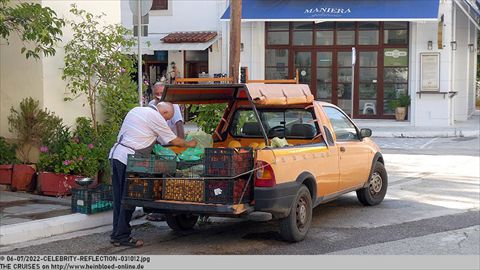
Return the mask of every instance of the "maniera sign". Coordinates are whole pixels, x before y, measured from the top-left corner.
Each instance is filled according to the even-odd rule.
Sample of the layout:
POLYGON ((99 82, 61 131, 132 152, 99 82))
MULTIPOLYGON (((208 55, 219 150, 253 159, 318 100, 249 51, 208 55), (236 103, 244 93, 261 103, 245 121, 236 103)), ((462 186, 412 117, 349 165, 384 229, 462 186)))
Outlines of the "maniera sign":
POLYGON ((308 15, 317 16, 340 16, 344 14, 348 14, 352 12, 350 8, 339 8, 327 7, 323 7, 321 8, 315 8, 305 9, 305 10, 304 14, 308 15))

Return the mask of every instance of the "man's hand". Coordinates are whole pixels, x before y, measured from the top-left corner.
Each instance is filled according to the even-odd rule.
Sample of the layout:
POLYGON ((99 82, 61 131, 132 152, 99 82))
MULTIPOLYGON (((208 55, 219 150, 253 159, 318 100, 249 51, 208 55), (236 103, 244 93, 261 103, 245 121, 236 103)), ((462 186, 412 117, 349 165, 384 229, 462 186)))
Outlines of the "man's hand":
POLYGON ((171 144, 175 146, 182 147, 192 148, 196 146, 197 145, 197 141, 194 140, 190 141, 185 141, 185 140, 178 137, 177 138, 169 142, 169 144, 171 144))
POLYGON ((197 143, 197 141, 193 140, 191 141, 187 141, 186 143, 188 148, 191 148, 196 147, 197 143))

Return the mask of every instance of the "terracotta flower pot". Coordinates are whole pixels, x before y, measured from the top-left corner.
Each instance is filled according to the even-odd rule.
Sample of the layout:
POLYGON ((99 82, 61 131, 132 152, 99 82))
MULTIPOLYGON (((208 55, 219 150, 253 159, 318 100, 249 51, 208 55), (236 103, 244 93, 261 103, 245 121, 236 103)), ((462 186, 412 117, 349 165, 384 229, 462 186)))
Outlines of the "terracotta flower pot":
POLYGON ((36 173, 35 165, 19 164, 15 164, 13 165, 12 176, 11 187, 12 191, 31 191, 33 190, 35 186, 34 179, 35 171, 36 173))
POLYGON ((11 185, 12 181, 13 165, 11 164, 7 164, 9 165, 0 165, 0 184, 7 185, 11 185))
MULTIPOLYGON (((41 194, 49 196, 66 196, 71 194, 71 189, 80 187, 75 183, 76 178, 81 178, 81 176, 65 174, 59 174, 48 172, 40 172, 38 174, 39 190, 41 194)), ((95 181, 88 187, 92 187, 96 185, 96 181, 95 181)))
POLYGON ((395 110, 395 116, 397 121, 404 121, 406 117, 406 113, 407 109, 406 107, 397 107, 395 110))

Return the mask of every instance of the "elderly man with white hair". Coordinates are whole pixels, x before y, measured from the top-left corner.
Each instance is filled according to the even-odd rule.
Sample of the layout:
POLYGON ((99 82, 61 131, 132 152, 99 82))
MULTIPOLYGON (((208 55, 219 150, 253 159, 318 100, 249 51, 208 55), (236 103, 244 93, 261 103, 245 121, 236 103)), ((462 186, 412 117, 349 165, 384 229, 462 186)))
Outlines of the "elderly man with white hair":
POLYGON ((131 227, 129 223, 133 214, 133 210, 126 210, 121 203, 125 190, 127 158, 129 154, 151 154, 153 147, 157 141, 163 144, 168 144, 181 147, 196 147, 197 141, 186 141, 174 134, 167 124, 168 120, 172 119, 174 112, 174 108, 172 104, 167 102, 159 102, 156 106, 142 107, 136 107, 129 111, 124 120, 116 141, 109 154, 109 159, 111 163, 112 175, 113 199, 113 229, 111 235, 111 243, 117 246, 124 246, 139 247, 143 245, 143 240, 131 238, 131 227))

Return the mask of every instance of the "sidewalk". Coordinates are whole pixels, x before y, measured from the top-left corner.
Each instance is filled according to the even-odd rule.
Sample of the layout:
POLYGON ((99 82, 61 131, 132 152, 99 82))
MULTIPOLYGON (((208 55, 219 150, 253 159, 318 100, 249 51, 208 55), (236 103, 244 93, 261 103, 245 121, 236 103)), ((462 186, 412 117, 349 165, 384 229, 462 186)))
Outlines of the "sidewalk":
POLYGON ((361 128, 368 128, 372 129, 372 137, 388 137, 411 138, 423 138, 446 137, 480 137, 480 111, 478 111, 467 120, 468 121, 456 122, 453 126, 441 127, 420 127, 412 126, 410 122, 407 121, 403 122, 393 120, 365 119, 354 119, 354 122, 361 128))
MULTIPOLYGON (((110 225, 112 221, 112 210, 91 215, 87 215, 78 213, 71 213, 71 197, 61 198, 42 196, 21 192, 12 192, 0 190, 0 247, 10 246, 14 244, 23 243, 27 243, 30 241, 48 237, 110 225)), ((144 215, 142 213, 134 213, 134 216, 144 215)))
MULTIPOLYGON (((413 138, 423 138, 446 137, 476 137, 480 136, 480 111, 477 110, 475 114, 470 117, 467 121, 459 122, 452 126, 444 127, 418 127, 412 126, 410 122, 406 121, 401 121, 378 119, 354 119, 354 122, 361 128, 368 128, 372 129, 372 137, 388 137, 392 138, 396 137, 413 138)), ((196 124, 192 122, 187 122, 185 125, 185 132, 194 131, 198 129, 196 124)))

